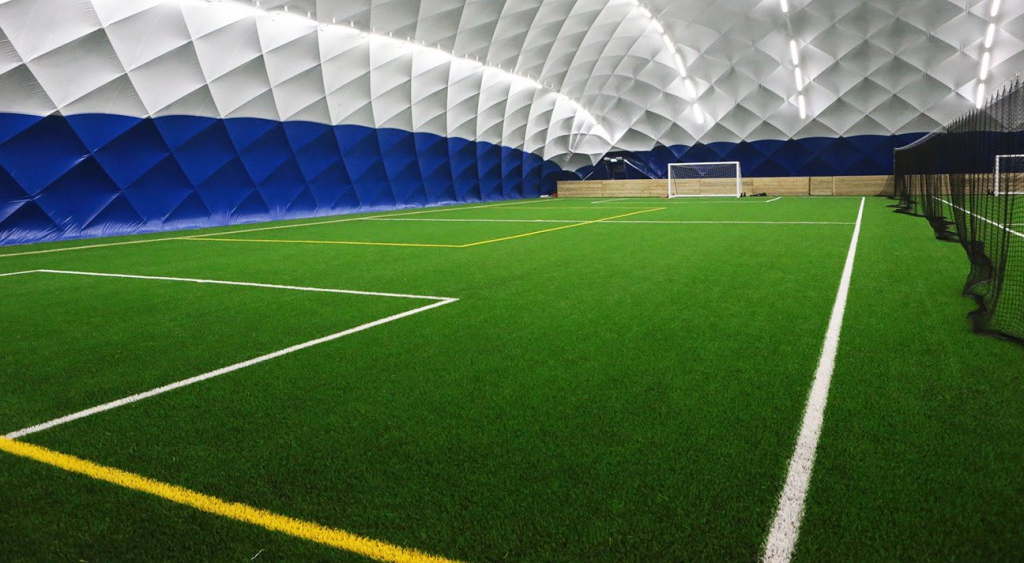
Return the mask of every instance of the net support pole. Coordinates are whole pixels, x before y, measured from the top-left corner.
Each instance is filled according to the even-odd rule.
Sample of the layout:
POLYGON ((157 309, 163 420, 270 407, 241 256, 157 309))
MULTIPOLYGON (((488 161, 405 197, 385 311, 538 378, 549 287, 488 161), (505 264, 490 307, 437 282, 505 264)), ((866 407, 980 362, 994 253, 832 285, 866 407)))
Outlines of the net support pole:
POLYGON ((997 196, 1001 195, 1000 192, 1000 175, 1001 155, 997 155, 995 159, 995 195, 997 196))

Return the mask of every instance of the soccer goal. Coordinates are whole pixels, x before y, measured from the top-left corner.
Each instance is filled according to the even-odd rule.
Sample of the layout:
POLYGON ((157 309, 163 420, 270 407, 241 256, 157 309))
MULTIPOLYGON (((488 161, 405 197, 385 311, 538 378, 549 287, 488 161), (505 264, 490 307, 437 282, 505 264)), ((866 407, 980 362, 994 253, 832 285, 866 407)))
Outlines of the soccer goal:
POLYGON ((1006 154, 1002 155, 996 155, 995 159, 994 190, 995 195, 1017 195, 1024 194, 1024 154, 1006 154))
POLYGON ((668 197, 708 197, 713 196, 736 197, 742 196, 742 179, 740 162, 706 162, 704 163, 673 163, 668 165, 668 197))

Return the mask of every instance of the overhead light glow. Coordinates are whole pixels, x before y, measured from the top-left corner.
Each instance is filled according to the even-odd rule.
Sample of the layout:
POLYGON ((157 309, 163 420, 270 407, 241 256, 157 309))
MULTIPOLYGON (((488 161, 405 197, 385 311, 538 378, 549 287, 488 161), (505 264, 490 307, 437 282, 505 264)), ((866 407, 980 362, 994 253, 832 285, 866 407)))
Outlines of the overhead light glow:
POLYGON ((703 125, 705 120, 704 114, 700 108, 699 104, 695 103, 692 107, 692 110, 695 118, 699 124, 703 125))
POLYGON ((678 73, 686 82, 686 86, 691 98, 696 98, 696 92, 692 83, 688 80, 686 68, 673 40, 666 32, 665 27, 646 6, 640 3, 640 0, 629 0, 629 3, 647 19, 647 23, 660 35, 664 44, 665 48, 672 56, 678 73))
POLYGON ((691 79, 687 78, 685 81, 685 86, 687 90, 687 94, 688 94, 690 98, 697 98, 697 92, 694 84, 691 79))
POLYGON ((981 68, 979 77, 982 81, 986 80, 989 72, 990 65, 991 59, 990 52, 986 51, 982 57, 981 68))
POLYGON ((1001 0, 993 0, 990 13, 990 17, 996 17, 999 12, 1001 0))
POLYGON ((780 0, 781 8, 782 12, 784 13, 788 13, 789 9, 788 0, 780 0))
POLYGON ((977 89, 976 100, 976 108, 980 109, 984 105, 985 91, 985 84, 980 82, 977 89))
POLYGON ((322 32, 340 29, 359 33, 360 37, 368 41, 388 41, 396 43, 402 47, 417 51, 437 53, 453 62, 468 64, 502 74, 511 82, 525 83, 530 87, 548 91, 568 103, 587 120, 593 124, 593 130, 606 138, 612 138, 606 128, 595 118, 593 114, 575 99, 564 93, 551 87, 542 85, 538 80, 468 57, 461 57, 439 48, 425 46, 410 40, 406 40, 370 31, 360 29, 350 22, 342 24, 335 24, 336 19, 332 18, 332 24, 321 23, 310 17, 299 12, 290 13, 287 3, 282 11, 261 9, 259 0, 250 5, 239 2, 211 2, 207 0, 178 0, 183 3, 194 3, 223 10, 238 10, 247 12, 247 17, 266 17, 279 22, 290 20, 297 22, 304 22, 322 32))
POLYGON ((995 33, 996 27, 994 23, 990 23, 987 30, 984 42, 984 46, 986 50, 991 47, 993 42, 995 33))
POLYGON ((680 54, 677 51, 674 55, 674 60, 676 64, 678 70, 683 78, 687 77, 685 66, 680 54))
POLYGON ((799 65, 799 53, 796 41, 795 39, 791 39, 790 44, 790 51, 792 60, 794 65, 799 65))
POLYGON ((800 67, 795 67, 795 83, 798 91, 802 91, 804 84, 803 76, 800 67))
POLYGON ((801 119, 806 119, 807 115, 805 95, 801 94, 798 97, 798 106, 801 119))

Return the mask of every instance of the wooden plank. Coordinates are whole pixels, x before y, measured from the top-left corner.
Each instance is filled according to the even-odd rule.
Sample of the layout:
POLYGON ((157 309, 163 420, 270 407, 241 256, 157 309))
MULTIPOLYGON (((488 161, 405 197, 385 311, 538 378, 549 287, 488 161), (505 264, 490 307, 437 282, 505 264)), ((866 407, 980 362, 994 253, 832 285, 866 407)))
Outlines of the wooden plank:
POLYGON ((700 180, 700 195, 729 195, 734 196, 737 190, 735 178, 716 178, 714 179, 704 179, 700 180))
POLYGON ((833 195, 840 196, 868 196, 889 195, 891 192, 891 176, 844 176, 840 177, 835 177, 833 195))
POLYGON ((830 196, 834 195, 834 177, 828 176, 824 177, 810 177, 810 195, 815 196, 830 196))
POLYGON ((753 194, 765 193, 771 196, 805 196, 809 194, 810 177, 780 177, 778 178, 753 178, 753 194))
MULTIPOLYGON (((743 178, 742 191, 747 194, 766 193, 771 196, 866 196, 889 195, 892 187, 891 176, 853 176, 833 177, 812 177, 743 178)), ((595 180, 558 182, 558 193, 560 197, 596 198, 661 197, 667 193, 667 179, 644 179, 640 180, 595 180)), ((735 186, 734 179, 705 179, 701 180, 677 180, 677 192, 681 195, 716 195, 724 193, 734 194, 735 186)))

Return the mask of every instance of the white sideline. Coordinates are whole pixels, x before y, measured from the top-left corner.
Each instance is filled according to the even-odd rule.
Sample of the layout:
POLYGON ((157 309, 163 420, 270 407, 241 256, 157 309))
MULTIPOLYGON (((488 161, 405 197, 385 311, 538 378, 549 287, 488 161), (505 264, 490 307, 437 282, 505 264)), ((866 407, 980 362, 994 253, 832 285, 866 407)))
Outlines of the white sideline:
POLYGON ((38 272, 38 270, 30 270, 28 271, 22 271, 6 273, 0 273, 0 277, 14 276, 19 275, 25 274, 34 273, 38 272))
POLYGON ((596 201, 592 201, 591 204, 598 204, 614 202, 623 201, 629 200, 631 198, 617 198, 613 199, 604 200, 596 201))
MULTIPOLYGON (((690 196, 677 196, 672 198, 656 197, 634 197, 603 201, 591 201, 591 204, 608 203, 615 201, 620 202, 625 201, 630 203, 659 205, 672 204, 686 205, 705 204, 760 204, 768 202, 761 197, 746 197, 738 198, 734 196, 708 195, 694 195, 690 196)), ((588 198, 574 198, 564 197, 559 201, 570 201, 588 198)), ((828 196, 827 199, 838 199, 844 196, 828 196)), ((811 196, 786 196, 792 199, 811 196)))
POLYGON ((862 198, 854 231, 829 322, 819 362, 807 402, 803 419, 795 450, 788 467, 788 472, 784 487, 780 495, 778 508, 765 543, 762 561, 766 563, 788 563, 793 555, 804 510, 804 505, 813 468, 832 376, 834 370, 842 325, 854 264, 865 202, 862 198))
POLYGON ((179 278, 94 273, 53 270, 37 270, 32 272, 140 279, 152 279, 168 281, 180 281, 307 291, 432 300, 436 302, 370 322, 332 334, 295 345, 196 376, 149 390, 76 412, 45 422, 8 433, 4 437, 10 439, 15 439, 55 427, 76 420, 107 411, 164 393, 236 371, 289 354, 338 339, 407 317, 456 302, 456 298, 438 297, 316 288, 299 287, 278 285, 179 278))
MULTIPOLYGON (((777 225, 853 225, 855 222, 773 221, 688 221, 682 220, 675 221, 669 220, 658 221, 654 220, 647 221, 642 220, 607 220, 594 224, 725 224, 777 225)), ((588 221, 584 219, 569 220, 547 219, 488 219, 454 218, 445 219, 429 218, 400 218, 380 217, 367 220, 388 221, 451 222, 486 222, 509 223, 578 223, 588 221)))
POLYGON ((933 196, 939 201, 949 206, 964 212, 984 222, 1005 230, 1009 233, 1019 237, 1024 238, 1024 234, 1013 229, 1006 225, 1002 225, 985 217, 974 213, 941 198, 933 196))
POLYGON ((846 221, 842 222, 816 221, 714 221, 682 221, 628 220, 619 221, 615 220, 601 222, 606 223, 651 224, 708 224, 713 225, 717 224, 756 225, 852 225, 856 223, 846 221))
POLYGON ((769 203, 783 199, 780 197, 776 197, 776 198, 766 201, 765 203, 769 203))

